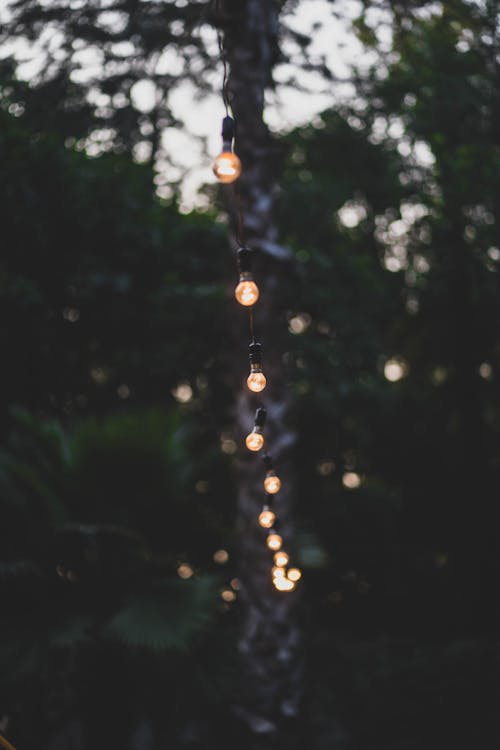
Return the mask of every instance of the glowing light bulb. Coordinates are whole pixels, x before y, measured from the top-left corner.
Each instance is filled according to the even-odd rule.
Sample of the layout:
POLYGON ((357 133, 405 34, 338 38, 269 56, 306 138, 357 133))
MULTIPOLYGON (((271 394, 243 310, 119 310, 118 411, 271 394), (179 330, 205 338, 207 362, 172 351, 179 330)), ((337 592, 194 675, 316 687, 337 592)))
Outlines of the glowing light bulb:
POLYGON ((247 447, 250 451, 257 452, 263 447, 264 443, 264 437, 262 433, 258 427, 254 427, 252 431, 246 438, 245 442, 247 447))
POLYGON ((280 490, 281 486, 281 481, 274 471, 270 469, 267 473, 266 477, 264 481, 264 488, 268 494, 276 494, 280 490))
POLYGON ((285 577, 274 577, 273 583, 276 589, 280 591, 290 591, 294 590, 295 586, 294 582, 285 577))
POLYGON ((271 528, 274 523, 276 518, 274 512, 265 506, 259 516, 258 520, 261 527, 266 528, 271 528))
MULTIPOLYGON (((250 390, 257 393, 262 391, 266 386, 266 378, 262 371, 262 347, 260 343, 254 340, 249 344, 250 373, 247 379, 247 385, 250 390)), ((245 252, 242 259, 239 264, 245 267, 245 252)), ((248 257, 248 250, 247 252, 247 259, 248 257)))
POLYGON ((241 162, 237 155, 230 151, 224 151, 216 157, 213 166, 213 171, 218 181, 224 184, 228 184, 237 180, 241 173, 241 162))
POLYGON ((273 578, 282 577, 286 576, 285 575, 285 569, 281 567, 275 566, 272 568, 272 572, 273 578))
POLYGON ((244 306, 251 306, 255 304, 259 297, 259 290, 250 273, 246 272, 240 275, 240 279, 235 291, 235 297, 240 304, 244 306))
POLYGON ((302 573, 300 569, 296 568, 290 568, 287 573, 287 576, 290 581, 296 582, 300 580, 302 576, 302 573))
POLYGON ((267 545, 269 549, 273 551, 277 551, 281 549, 282 543, 282 537, 278 534, 272 531, 267 538, 267 545))
POLYGON ((260 369, 254 369, 252 365, 252 369, 247 379, 247 385, 249 389, 253 392, 257 393, 262 391, 266 386, 266 378, 260 369))
POLYGON ((285 551, 281 550, 274 555, 274 559, 275 565, 281 568, 285 567, 288 564, 289 560, 289 556, 285 551))

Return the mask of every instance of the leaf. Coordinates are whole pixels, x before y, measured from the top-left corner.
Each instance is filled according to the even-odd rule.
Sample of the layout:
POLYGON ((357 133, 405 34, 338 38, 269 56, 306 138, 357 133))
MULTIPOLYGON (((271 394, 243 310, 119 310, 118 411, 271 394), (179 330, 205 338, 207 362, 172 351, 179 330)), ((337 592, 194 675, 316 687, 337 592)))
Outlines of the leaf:
POLYGON ((184 581, 163 582, 156 585, 149 591, 133 597, 110 621, 106 627, 105 634, 131 647, 143 647, 158 650, 167 649, 182 650, 186 648, 194 635, 202 629, 209 620, 216 601, 216 589, 213 578, 207 578, 184 581))

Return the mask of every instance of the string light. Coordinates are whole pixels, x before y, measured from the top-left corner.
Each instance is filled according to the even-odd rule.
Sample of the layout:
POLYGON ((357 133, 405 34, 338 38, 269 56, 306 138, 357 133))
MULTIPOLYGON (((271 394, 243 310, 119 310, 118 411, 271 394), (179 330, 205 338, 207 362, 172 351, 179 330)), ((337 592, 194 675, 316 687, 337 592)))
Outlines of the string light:
POLYGON ((265 490, 269 495, 273 495, 280 491, 281 485, 281 481, 274 470, 272 457, 267 453, 263 456, 263 460, 267 470, 266 472, 266 476, 264 480, 264 486, 265 490))
MULTIPOLYGON (((267 380, 262 368, 262 345, 255 340, 254 330, 253 307, 259 299, 259 289, 252 274, 252 262, 255 252, 244 245, 243 232, 244 221, 240 194, 236 188, 235 196, 238 214, 236 235, 239 247, 237 253, 238 282, 234 292, 235 298, 240 305, 249 309, 249 316, 251 340, 249 348, 250 372, 246 380, 247 387, 254 394, 260 394, 267 386, 267 380)), ((269 550, 273 553, 272 580, 277 591, 293 591, 296 583, 301 577, 301 571, 297 568, 285 569, 289 562, 289 556, 282 548, 283 540, 278 530, 278 522, 274 511, 271 506, 272 497, 281 490, 282 483, 273 466, 271 457, 265 453, 264 458, 266 472, 263 483, 267 498, 258 517, 258 524, 267 531, 266 544, 269 550)), ((219 183, 228 184, 234 183, 241 175, 241 163, 233 148, 236 131, 234 119, 229 115, 230 101, 228 66, 223 34, 218 30, 219 44, 224 71, 222 87, 222 96, 226 111, 222 124, 222 150, 215 160, 212 168, 219 183)), ((266 409, 260 405, 255 414, 254 427, 245 439, 246 448, 252 452, 258 452, 264 447, 265 441, 263 431, 266 419, 266 409)), ((221 595, 226 602, 234 595, 232 591, 226 589, 221 595)), ((222 560, 216 559, 219 553, 215 553, 214 560, 222 563, 222 560)))
POLYGON ((274 564, 279 568, 283 568, 287 566, 290 559, 288 552, 282 549, 274 555, 274 564))
POLYGON ((233 143, 235 131, 235 124, 232 117, 227 116, 223 119, 222 128, 222 151, 216 158, 213 165, 213 171, 218 181, 224 184, 229 184, 238 179, 241 173, 241 163, 239 158, 233 151, 233 143))
POLYGON ((259 407, 256 412, 254 426, 253 430, 247 436, 245 442, 247 447, 250 451, 257 452, 264 446, 264 437, 262 433, 262 430, 264 426, 266 417, 266 411, 263 407, 259 407))
POLYGON ((289 555, 283 550, 279 550, 281 551, 276 552, 273 559, 276 567, 283 568, 288 564, 289 560, 289 555))
POLYGON ((287 578, 279 576, 274 578, 273 582, 276 589, 280 591, 293 591, 295 588, 295 583, 287 578))
POLYGON ((241 163, 237 155, 231 152, 225 151, 216 156, 213 166, 213 171, 218 181, 224 184, 228 184, 234 182, 241 175, 241 163))
POLYGON ((296 568, 290 568, 287 572, 287 576, 289 580, 293 582, 297 582, 301 579, 302 575, 302 573, 300 569, 296 568))
POLYGON ((281 549, 283 541, 281 536, 276 532, 274 528, 271 528, 269 531, 266 542, 269 549, 273 551, 277 551, 281 549))
POLYGON ((254 368, 256 366, 252 366, 250 374, 247 379, 247 385, 249 389, 253 392, 257 393, 262 391, 266 386, 266 378, 262 371, 254 368))
POLYGON ((250 451, 257 452, 263 447, 264 443, 264 437, 260 429, 255 426, 252 431, 246 438, 245 442, 247 447, 250 451))
POLYGON ((262 347, 260 343, 252 342, 249 346, 250 373, 247 379, 247 385, 250 390, 255 393, 261 392, 266 386, 266 378, 262 371, 261 357, 262 347))
POLYGON ((239 282, 235 289, 235 296, 237 300, 242 306, 249 307, 253 306, 257 301, 259 297, 259 289, 253 279, 252 272, 252 251, 245 247, 241 247, 238 251, 237 260, 239 275, 239 282))
POLYGON ((253 306, 257 301, 259 297, 259 290, 255 282, 251 278, 250 274, 241 274, 239 283, 235 289, 235 296, 238 302, 243 306, 253 306))
POLYGON ((264 528, 271 528, 273 525, 276 519, 275 513, 270 509, 268 505, 264 505, 258 519, 259 525, 264 528))
POLYGON ((266 477, 264 481, 264 488, 268 494, 276 494, 280 490, 281 486, 281 481, 274 471, 272 470, 267 472, 266 477))

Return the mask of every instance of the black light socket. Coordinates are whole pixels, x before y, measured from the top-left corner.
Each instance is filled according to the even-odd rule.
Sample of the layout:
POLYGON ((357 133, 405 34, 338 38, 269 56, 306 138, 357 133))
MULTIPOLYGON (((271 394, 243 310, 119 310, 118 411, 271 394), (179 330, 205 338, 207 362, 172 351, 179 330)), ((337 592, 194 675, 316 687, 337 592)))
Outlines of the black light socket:
POLYGON ((222 126, 222 138, 223 142, 227 142, 231 143, 235 136, 235 122, 233 118, 229 116, 223 117, 222 126))
POLYGON ((266 419, 266 415, 267 413, 265 408, 264 407, 260 407, 256 410, 255 417, 255 421, 254 423, 256 427, 258 427, 263 428, 265 424, 266 419))
POLYGON ((274 469, 272 456, 271 456, 267 453, 262 456, 262 459, 264 463, 267 470, 271 470, 274 469))
POLYGON ((253 251, 246 247, 242 247, 238 249, 237 256, 237 263, 238 269, 240 273, 251 272, 252 268, 252 253, 253 251))
POLYGON ((257 342, 254 342, 249 345, 249 359, 251 364, 260 364, 262 359, 262 348, 261 344, 257 342))

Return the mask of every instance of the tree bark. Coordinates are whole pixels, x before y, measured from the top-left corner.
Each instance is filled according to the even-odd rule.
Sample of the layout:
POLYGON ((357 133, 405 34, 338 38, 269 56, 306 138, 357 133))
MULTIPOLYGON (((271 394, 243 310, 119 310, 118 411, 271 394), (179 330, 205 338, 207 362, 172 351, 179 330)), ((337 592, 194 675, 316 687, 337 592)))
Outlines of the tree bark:
MULTIPOLYGON (((235 188, 226 192, 232 228, 233 245, 237 246, 237 212, 238 194, 243 213, 243 236, 248 246, 257 251, 255 275, 261 294, 254 311, 256 340, 263 344, 264 370, 269 383, 260 398, 241 386, 237 400, 235 421, 240 445, 252 427, 256 407, 262 404, 267 408, 266 449, 272 455, 282 482, 282 489, 276 497, 275 506, 286 551, 293 553, 290 516, 293 481, 289 455, 296 438, 288 422, 290 397, 286 387, 283 360, 286 342, 286 284, 280 283, 292 270, 292 252, 279 244, 275 212, 275 183, 280 161, 280 151, 263 120, 265 92, 272 82, 273 67, 278 59, 279 4, 270 0, 226 0, 220 5, 226 57, 229 64, 229 95, 236 123, 236 150, 242 161, 243 173, 235 188)), ((272 555, 265 545, 266 533, 258 526, 257 518, 265 499, 263 486, 264 470, 259 455, 251 454, 242 447, 238 461, 238 516, 242 588, 243 626, 239 644, 244 676, 236 712, 248 730, 248 748, 294 748, 301 697, 302 680, 300 634, 297 618, 297 593, 277 592, 271 583, 272 555)), ((235 315, 236 339, 241 342, 248 334, 246 315, 235 315)))

